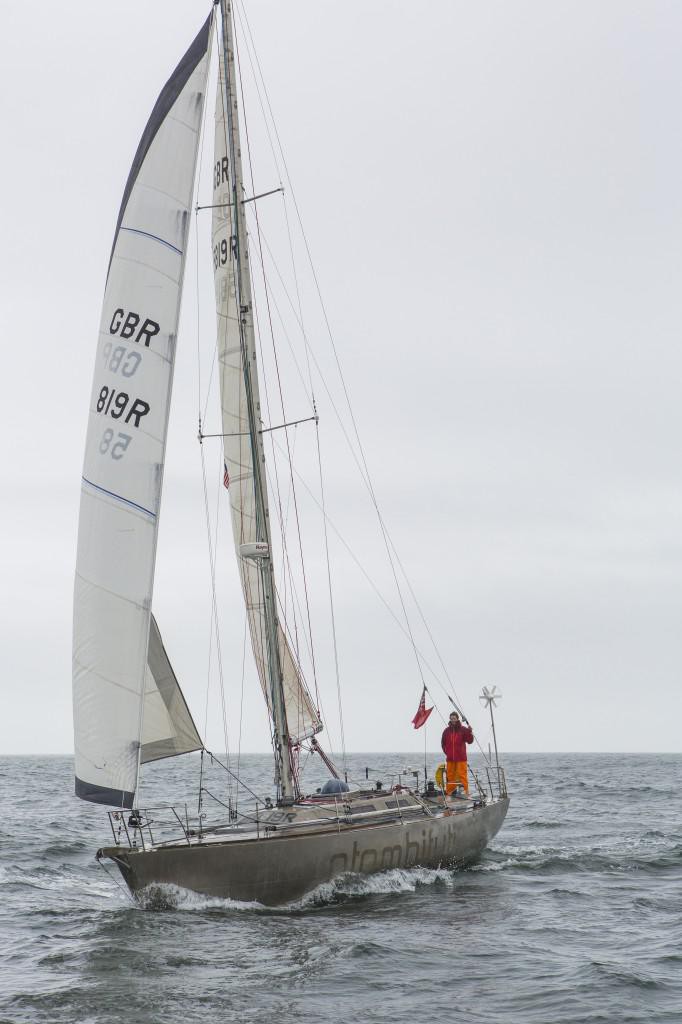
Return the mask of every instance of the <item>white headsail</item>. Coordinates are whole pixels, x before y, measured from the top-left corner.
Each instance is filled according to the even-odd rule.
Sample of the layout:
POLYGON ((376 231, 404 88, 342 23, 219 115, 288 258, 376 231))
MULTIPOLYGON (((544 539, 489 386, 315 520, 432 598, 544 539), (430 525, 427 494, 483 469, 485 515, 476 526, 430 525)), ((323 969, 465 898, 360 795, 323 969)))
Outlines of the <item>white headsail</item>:
MULTIPOLYGON (((228 157, 228 120, 226 115, 224 66, 221 60, 217 91, 216 108, 212 241, 215 282, 225 468, 229 489, 234 542, 248 617, 251 640, 260 682, 272 717, 273 709, 268 663, 266 613, 258 549, 265 558, 270 557, 267 489, 264 470, 261 475, 264 511, 263 522, 259 531, 252 444, 248 406, 251 401, 259 431, 261 424, 250 280, 242 274, 241 299, 246 305, 238 309, 236 276, 238 272, 228 157), (246 383, 245 360, 250 384, 246 383)), ((318 713, 305 685, 299 666, 280 625, 278 625, 278 646, 286 715, 290 739, 297 742, 318 732, 322 727, 318 713)), ((248 259, 246 235, 240 238, 243 267, 248 259)), ((259 433, 256 443, 259 458, 264 460, 262 437, 259 433)), ((232 115, 236 123, 237 112, 234 106, 232 115)), ((236 179, 241 183, 240 167, 236 179)))
POLYGON ((152 614, 150 626, 144 701, 142 741, 140 762, 144 763, 201 749, 203 745, 163 644, 158 625, 152 614))
POLYGON ((133 807, 140 761, 198 748, 201 744, 154 626, 150 645, 151 608, 159 511, 180 302, 199 137, 205 95, 211 22, 209 17, 161 93, 140 141, 123 197, 112 250, 97 347, 82 484, 74 606, 73 647, 73 691, 77 796, 121 807, 133 807))

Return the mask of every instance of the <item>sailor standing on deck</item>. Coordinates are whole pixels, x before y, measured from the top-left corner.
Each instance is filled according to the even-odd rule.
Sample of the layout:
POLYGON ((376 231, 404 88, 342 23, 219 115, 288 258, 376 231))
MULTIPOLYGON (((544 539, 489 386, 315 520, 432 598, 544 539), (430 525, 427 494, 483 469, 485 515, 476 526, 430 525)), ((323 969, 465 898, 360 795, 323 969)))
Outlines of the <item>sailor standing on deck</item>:
POLYGON ((443 732, 441 740, 442 749, 446 757, 446 769, 447 775, 446 792, 449 796, 459 783, 464 790, 468 795, 468 778, 466 745, 472 743, 474 738, 472 728, 468 725, 463 725, 457 712, 453 711, 449 717, 449 724, 443 732))

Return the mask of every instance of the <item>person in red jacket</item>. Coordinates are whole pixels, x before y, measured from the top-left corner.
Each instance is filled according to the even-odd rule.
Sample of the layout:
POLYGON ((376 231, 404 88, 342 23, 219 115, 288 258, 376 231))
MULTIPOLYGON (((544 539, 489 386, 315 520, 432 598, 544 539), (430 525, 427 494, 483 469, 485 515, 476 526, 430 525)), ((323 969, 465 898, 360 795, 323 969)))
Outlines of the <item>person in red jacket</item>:
POLYGON ((474 738, 472 728, 468 725, 463 725, 457 712, 453 711, 449 717, 449 724, 443 732, 441 740, 442 749, 446 757, 446 794, 451 794, 459 783, 462 787, 468 795, 468 777, 466 745, 472 743, 474 738))

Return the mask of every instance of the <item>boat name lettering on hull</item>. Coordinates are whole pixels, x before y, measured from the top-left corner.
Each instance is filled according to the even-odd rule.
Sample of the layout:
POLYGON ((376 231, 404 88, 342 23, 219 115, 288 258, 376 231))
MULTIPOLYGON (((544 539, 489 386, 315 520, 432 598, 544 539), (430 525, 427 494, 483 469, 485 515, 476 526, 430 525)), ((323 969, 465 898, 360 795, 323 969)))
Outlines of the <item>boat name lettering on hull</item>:
POLYGON ((390 844, 381 848, 366 847, 361 850, 356 840, 353 844, 352 854, 338 853, 332 856, 330 862, 331 877, 345 872, 368 873, 378 870, 412 866, 419 863, 427 863, 438 854, 439 844, 445 860, 455 838, 455 829, 449 825, 445 834, 441 839, 433 834, 433 829, 422 829, 418 837, 408 831, 403 843, 390 844))
POLYGON ((160 324, 148 317, 142 320, 142 315, 133 311, 127 311, 119 307, 114 311, 109 328, 109 334, 118 335, 121 339, 133 341, 137 343, 143 343, 145 347, 150 347, 151 338, 157 335, 160 330, 160 324))

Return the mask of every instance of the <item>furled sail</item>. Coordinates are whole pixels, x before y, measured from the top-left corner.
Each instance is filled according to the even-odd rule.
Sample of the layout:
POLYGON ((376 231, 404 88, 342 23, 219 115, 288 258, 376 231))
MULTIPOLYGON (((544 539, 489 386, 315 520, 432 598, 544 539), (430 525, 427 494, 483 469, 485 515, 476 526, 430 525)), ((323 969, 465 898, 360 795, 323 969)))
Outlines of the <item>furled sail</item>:
MULTIPOLYGON (((209 17, 161 92, 141 139, 125 189, 114 237, 97 346, 82 483, 74 603, 73 646, 73 688, 76 794, 86 800, 132 808, 137 782, 146 712, 152 715, 148 753, 157 742, 168 742, 171 723, 159 724, 161 706, 170 690, 167 671, 155 654, 158 630, 150 625, 157 531, 182 282, 201 120, 205 95, 211 22, 209 17), (148 647, 152 664, 147 669, 148 647)), ((193 742, 182 725, 180 747, 193 742)))
MULTIPOLYGON (((265 601, 258 561, 258 546, 268 558, 269 546, 266 539, 267 525, 258 529, 252 442, 249 433, 249 402, 253 403, 256 417, 260 426, 260 411, 250 282, 242 277, 241 295, 247 306, 238 309, 236 275, 238 271, 228 158, 228 120, 226 116, 224 68, 221 60, 217 92, 216 109, 212 240, 216 301, 225 467, 230 499, 233 535, 247 612, 251 640, 260 682, 272 717, 273 713, 267 661, 265 601), (249 371, 249 387, 246 383, 244 357, 249 371)), ((287 722, 291 741, 297 742, 318 732, 322 727, 318 713, 305 685, 299 666, 280 625, 278 625, 279 652, 287 722)), ((263 472, 262 485, 267 524, 267 489, 263 472)), ((240 242, 245 263, 248 258, 246 236, 240 242)), ((262 459, 262 440, 258 438, 259 455, 262 459)))

